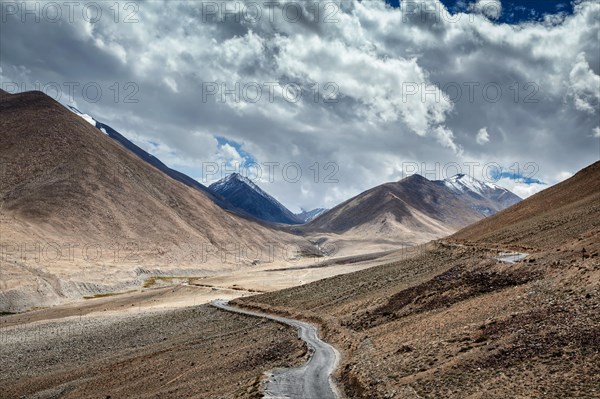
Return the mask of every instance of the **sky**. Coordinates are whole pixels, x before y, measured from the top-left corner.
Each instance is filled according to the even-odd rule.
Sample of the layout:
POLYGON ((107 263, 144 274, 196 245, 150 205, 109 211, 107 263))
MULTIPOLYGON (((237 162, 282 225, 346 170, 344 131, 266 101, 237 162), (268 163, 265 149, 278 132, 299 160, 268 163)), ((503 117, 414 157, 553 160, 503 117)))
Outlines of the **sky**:
POLYGON ((64 104, 72 105, 111 126, 170 166, 208 184, 235 171, 246 175, 293 211, 333 206, 373 186, 419 173, 430 179, 442 179, 461 172, 505 187, 525 198, 573 175, 580 169, 600 159, 600 6, 597 0, 567 1, 427 0, 395 2, 369 1, 274 2, 232 1, 207 1, 0 2, 0 87, 9 92, 42 90, 64 104))
MULTIPOLYGON (((482 2, 481 7, 488 8, 488 13, 499 11, 494 17, 494 20, 503 23, 508 23, 512 24, 530 21, 542 21, 545 15, 561 13, 573 14, 573 3, 568 0, 522 0, 518 1, 512 0, 505 0, 503 1, 488 1, 482 2)), ((465 12, 472 11, 477 2, 473 1, 459 0, 444 0, 440 2, 452 13, 465 12)), ((400 7, 400 0, 388 0, 387 3, 394 7, 400 7)), ((404 5, 411 2, 416 2, 413 0, 408 0, 404 5)))

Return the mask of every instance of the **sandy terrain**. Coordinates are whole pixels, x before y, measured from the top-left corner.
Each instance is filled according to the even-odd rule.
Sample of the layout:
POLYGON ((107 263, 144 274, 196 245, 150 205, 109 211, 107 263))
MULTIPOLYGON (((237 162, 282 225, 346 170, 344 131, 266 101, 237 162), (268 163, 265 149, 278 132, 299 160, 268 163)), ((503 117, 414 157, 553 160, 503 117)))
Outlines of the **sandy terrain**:
POLYGON ((85 316, 112 315, 117 315, 121 316, 129 314, 148 313, 200 305, 219 298, 230 299, 253 294, 249 292, 238 290, 207 288, 180 284, 180 285, 149 289, 90 299, 85 299, 70 303, 27 312, 4 316, 0 318, 0 327, 36 322, 46 320, 85 316))
POLYGON ((423 251, 422 247, 407 247, 400 250, 378 252, 358 255, 320 258, 316 259, 300 259, 294 262, 283 265, 275 263, 258 265, 250 270, 245 269, 230 273, 217 275, 199 279, 190 279, 191 284, 213 287, 224 287, 237 290, 243 290, 253 292, 268 292, 301 285, 338 275, 349 273, 383 264, 395 260, 404 259, 418 255, 423 251))

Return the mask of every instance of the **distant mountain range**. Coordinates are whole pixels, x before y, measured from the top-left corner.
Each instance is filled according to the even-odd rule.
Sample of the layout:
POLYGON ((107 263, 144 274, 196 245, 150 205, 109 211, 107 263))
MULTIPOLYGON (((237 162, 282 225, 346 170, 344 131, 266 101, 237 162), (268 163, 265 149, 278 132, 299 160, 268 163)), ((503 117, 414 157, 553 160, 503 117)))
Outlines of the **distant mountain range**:
POLYGON ((496 185, 481 182, 466 175, 457 175, 445 180, 431 181, 419 175, 413 175, 396 182, 386 183, 366 191, 333 208, 300 228, 304 233, 313 235, 334 233, 354 238, 363 237, 394 239, 415 243, 423 242, 444 236, 522 200, 509 191, 496 185))
POLYGON ((489 216, 497 212, 513 205, 521 201, 522 199, 510 191, 495 184, 486 182, 482 182, 466 174, 458 174, 447 179, 434 181, 436 183, 445 186, 459 195, 463 195, 470 198, 468 200, 472 202, 473 209, 477 210, 484 216, 489 216))
POLYGON ((209 189, 226 199, 230 203, 236 208, 258 219, 273 223, 294 224, 299 224, 304 222, 273 197, 264 191, 249 179, 237 173, 233 173, 210 185, 209 189))
POLYGON ((328 209, 326 208, 316 208, 312 210, 304 210, 303 208, 301 212, 296 214, 296 217, 303 221, 305 223, 312 221, 314 219, 324 213, 328 211, 328 209))
POLYGON ((249 179, 236 173, 230 175, 207 187, 190 177, 165 165, 159 159, 140 148, 110 126, 97 120, 74 107, 70 107, 72 111, 145 162, 179 182, 200 191, 221 208, 243 216, 270 223, 294 225, 305 224, 300 232, 327 232, 339 234, 347 232, 394 236, 400 231, 408 232, 407 237, 416 235, 431 238, 451 233, 482 217, 486 217, 519 202, 520 198, 509 191, 494 184, 479 181, 465 174, 460 174, 444 180, 430 181, 420 176, 412 176, 397 182, 380 185, 364 192, 329 210, 319 208, 295 214, 249 179))
POLYGON ((18 311, 43 304, 47 306, 71 298, 140 285, 152 270, 169 275, 186 275, 237 267, 241 263, 250 265, 255 259, 267 261, 272 257, 267 242, 282 246, 293 244, 302 251, 310 251, 315 247, 302 237, 223 209, 215 203, 215 197, 192 182, 182 182, 181 177, 153 158, 147 159, 126 141, 122 142, 103 133, 42 92, 11 94, 0 91, 0 156, 4 173, 0 182, 0 217, 3 244, 15 246, 27 244, 23 251, 4 254, 3 273, 11 278, 9 286, 0 287, 0 312, 9 309, 18 311), (44 248, 49 243, 60 250, 60 256, 49 261, 36 252, 36 244, 44 248), (259 252, 246 256, 235 248, 258 248, 259 252), (67 257, 65 248, 73 248, 67 257))
MULTIPOLYGON (((157 158, 140 148, 110 126, 97 120, 74 107, 70 107, 72 111, 103 132, 142 159, 174 179, 203 192, 222 208, 240 215, 271 223, 293 225, 305 224, 324 217, 320 222, 310 224, 308 229, 327 230, 324 226, 332 227, 331 232, 344 232, 348 230, 340 226, 359 227, 362 223, 354 224, 352 220, 362 220, 351 213, 338 216, 339 206, 331 210, 319 208, 295 214, 249 179, 237 173, 231 174, 207 187, 188 176, 167 166, 157 158)), ((494 184, 479 181, 465 174, 459 174, 448 179, 429 182, 440 187, 439 193, 444 191, 455 193, 450 198, 454 199, 458 197, 469 210, 464 213, 462 222, 438 220, 435 215, 440 212, 424 212, 424 217, 433 217, 435 228, 428 222, 426 227, 418 223, 409 223, 411 229, 419 229, 423 231, 437 231, 441 234, 448 234, 482 217, 487 217, 520 201, 519 197, 507 190, 494 184)), ((369 201, 368 206, 372 209, 363 213, 363 217, 372 216, 372 212, 380 213, 389 211, 389 197, 383 196, 383 202, 369 201)), ((389 190, 396 183, 388 183, 374 188, 347 201, 344 204, 357 199, 363 202, 362 195, 368 193, 369 199, 376 192, 389 190)), ((396 217, 381 223, 378 230, 380 234, 390 230, 389 224, 398 221, 398 212, 392 211, 396 217)), ((409 188, 398 197, 404 200, 415 197, 409 188)), ((439 202, 438 207, 448 206, 452 200, 439 202)), ((462 209, 462 205, 454 204, 455 209, 462 209)), ((420 201, 418 195, 413 203, 420 201)), ((425 204, 428 198, 423 198, 425 204)))

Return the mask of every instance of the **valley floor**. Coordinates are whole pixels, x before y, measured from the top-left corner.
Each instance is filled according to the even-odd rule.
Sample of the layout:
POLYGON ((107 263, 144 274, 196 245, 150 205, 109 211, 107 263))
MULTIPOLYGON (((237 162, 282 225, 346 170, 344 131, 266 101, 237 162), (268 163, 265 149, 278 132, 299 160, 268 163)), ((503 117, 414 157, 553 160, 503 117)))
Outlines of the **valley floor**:
POLYGON ((261 398, 261 384, 266 372, 278 367, 290 367, 306 361, 306 348, 294 329, 273 322, 216 310, 207 303, 216 299, 231 299, 308 283, 331 276, 357 271, 379 264, 417 255, 419 249, 409 251, 383 252, 362 256, 343 257, 316 261, 299 261, 287 269, 267 264, 254 269, 209 277, 158 277, 146 282, 147 288, 99 296, 50 307, 0 317, 0 385, 9 388, 0 391, 0 398, 28 397, 39 398, 55 397, 76 398, 103 397, 130 397, 261 398))
MULTIPOLYGON (((487 247, 439 241, 424 246, 407 256, 392 253, 357 259, 356 271, 350 273, 353 260, 340 260, 327 264, 288 271, 295 280, 301 272, 331 273, 328 267, 348 268, 345 274, 262 294, 252 289, 261 280, 244 275, 185 281, 176 285, 95 299, 0 318, 0 383, 3 387, 0 397, 87 397, 261 398, 261 381, 269 370, 301 364, 307 360, 306 348, 293 329, 269 321, 220 311, 199 302, 219 298, 235 298, 234 304, 320 325, 321 337, 340 351, 343 358, 334 378, 346 397, 357 398, 599 398, 600 390, 596 379, 600 372, 600 292, 599 231, 592 231, 551 250, 505 246, 487 247), (499 262, 496 258, 506 250, 526 251, 530 255, 516 263, 499 262)), ((285 280, 285 270, 260 271, 280 276, 272 280, 273 287, 285 280)))

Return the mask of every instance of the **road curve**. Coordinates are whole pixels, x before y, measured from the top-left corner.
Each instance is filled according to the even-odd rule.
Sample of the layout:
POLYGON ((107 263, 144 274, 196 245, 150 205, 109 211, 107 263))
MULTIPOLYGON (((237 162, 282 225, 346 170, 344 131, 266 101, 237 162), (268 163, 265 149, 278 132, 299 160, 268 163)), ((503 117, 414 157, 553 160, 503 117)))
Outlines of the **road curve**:
POLYGON ((220 309, 251 316, 269 319, 292 326, 298 330, 299 337, 307 343, 311 356, 308 362, 301 367, 286 369, 278 369, 270 372, 265 388, 264 398, 309 399, 338 399, 339 395, 331 378, 332 374, 339 362, 339 352, 332 346, 319 339, 316 327, 311 324, 300 321, 247 310, 231 306, 225 300, 215 300, 210 304, 220 309))

